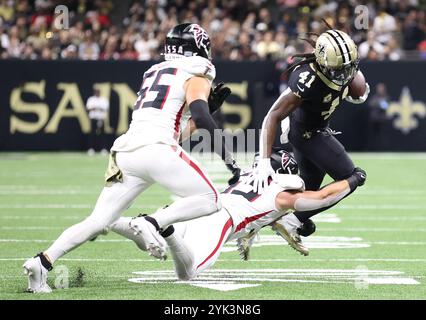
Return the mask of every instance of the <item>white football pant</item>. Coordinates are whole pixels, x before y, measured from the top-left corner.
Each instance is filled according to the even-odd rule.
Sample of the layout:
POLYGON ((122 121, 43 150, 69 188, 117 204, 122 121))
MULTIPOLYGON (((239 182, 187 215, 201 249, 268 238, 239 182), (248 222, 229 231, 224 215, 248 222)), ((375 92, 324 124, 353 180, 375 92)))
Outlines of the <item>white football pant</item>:
MULTIPOLYGON (((231 217, 224 208, 214 214, 189 221, 180 223, 174 225, 176 231, 170 236, 165 238, 173 258, 176 274, 180 280, 191 280, 204 270, 209 268, 217 261, 222 249, 233 229, 233 225, 231 217)), ((130 217, 121 217, 112 225, 111 230, 135 242, 141 250, 146 250, 140 240, 135 238, 133 231, 129 226, 130 217)))
POLYGON ((154 183, 158 183, 172 193, 183 198, 175 202, 165 209, 159 210, 154 215, 161 228, 177 222, 185 221, 214 213, 221 208, 217 190, 197 162, 188 155, 181 147, 162 144, 154 144, 143 147, 131 152, 117 152, 116 157, 116 162, 123 174, 123 183, 115 183, 109 187, 104 187, 90 216, 83 221, 65 230, 49 249, 43 252, 48 256, 52 263, 68 252, 101 233, 120 217, 121 213, 129 207, 138 195, 154 183))

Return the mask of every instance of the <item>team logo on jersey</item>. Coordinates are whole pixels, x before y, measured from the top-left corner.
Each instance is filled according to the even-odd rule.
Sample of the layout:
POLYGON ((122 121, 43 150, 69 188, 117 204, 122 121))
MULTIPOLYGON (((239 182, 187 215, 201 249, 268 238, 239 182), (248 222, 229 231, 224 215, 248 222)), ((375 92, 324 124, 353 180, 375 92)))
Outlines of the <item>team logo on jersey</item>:
POLYGON ((206 31, 198 25, 196 24, 192 24, 190 27, 189 31, 193 33, 196 45, 199 49, 202 48, 204 48, 208 52, 207 47, 210 40, 209 41, 209 37, 206 31))
POLYGON ((419 118, 426 118, 426 106, 424 102, 418 101, 413 101, 413 100, 408 87, 403 87, 401 95, 399 101, 395 102, 391 102, 386 112, 388 117, 392 117, 396 116, 393 122, 394 126, 405 134, 407 134, 418 127, 418 120, 415 116, 419 118))
POLYGON ((331 92, 329 95, 328 93, 328 95, 324 97, 323 102, 323 103, 327 103, 331 102, 332 96, 331 92))

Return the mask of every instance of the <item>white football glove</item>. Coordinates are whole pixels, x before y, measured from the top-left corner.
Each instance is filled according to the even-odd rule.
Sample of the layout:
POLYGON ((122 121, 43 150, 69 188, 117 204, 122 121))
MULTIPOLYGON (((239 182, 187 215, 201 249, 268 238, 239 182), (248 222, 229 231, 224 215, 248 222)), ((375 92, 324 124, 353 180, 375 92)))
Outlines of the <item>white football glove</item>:
POLYGON ((281 123, 281 127, 282 133, 280 137, 280 142, 283 144, 285 144, 289 142, 288 136, 290 129, 290 122, 289 117, 287 117, 283 119, 281 123))
POLYGON ((270 162, 270 158, 261 158, 258 162, 253 174, 254 179, 253 186, 253 191, 260 194, 263 193, 264 189, 268 186, 268 178, 273 176, 275 173, 272 167, 270 162))
POLYGON ((348 95, 346 96, 345 100, 351 103, 355 104, 359 104, 364 103, 367 99, 370 92, 370 87, 368 83, 366 83, 366 89, 364 95, 356 99, 355 99, 348 95))

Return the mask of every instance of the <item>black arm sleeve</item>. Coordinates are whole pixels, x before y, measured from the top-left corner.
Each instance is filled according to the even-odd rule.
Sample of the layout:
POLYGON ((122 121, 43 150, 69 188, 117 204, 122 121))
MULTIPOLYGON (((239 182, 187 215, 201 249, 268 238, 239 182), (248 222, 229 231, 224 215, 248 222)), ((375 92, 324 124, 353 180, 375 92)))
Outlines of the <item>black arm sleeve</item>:
POLYGON ((215 121, 212 117, 209 111, 209 107, 206 101, 201 99, 197 99, 189 104, 189 111, 190 109, 192 119, 198 129, 204 129, 208 131, 214 139, 214 144, 213 142, 215 152, 221 156, 222 160, 226 163, 232 162, 233 158, 232 154, 226 146, 224 137, 221 134, 219 138, 215 134, 215 129, 219 129, 215 121))

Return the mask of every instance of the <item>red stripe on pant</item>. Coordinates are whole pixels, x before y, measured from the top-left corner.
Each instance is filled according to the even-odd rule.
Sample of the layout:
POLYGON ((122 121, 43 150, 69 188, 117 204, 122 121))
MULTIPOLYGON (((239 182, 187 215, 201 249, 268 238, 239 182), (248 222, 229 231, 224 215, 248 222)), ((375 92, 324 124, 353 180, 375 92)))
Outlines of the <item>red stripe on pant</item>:
POLYGON ((274 210, 272 210, 259 214, 249 217, 245 218, 242 222, 238 224, 235 230, 235 233, 246 227, 246 225, 252 222, 261 218, 269 213, 273 211, 274 210))
POLYGON ((227 222, 225 224, 222 230, 222 232, 219 240, 215 248, 205 260, 198 265, 196 269, 198 269, 207 262, 210 258, 214 256, 221 246, 221 245, 224 240, 225 235, 229 228, 231 228, 233 224, 231 218, 229 218, 227 222))
MULTIPOLYGON (((201 169, 181 150, 179 154, 179 157, 183 159, 186 162, 205 180, 209 186, 213 191, 215 195, 215 202, 219 201, 218 200, 218 196, 217 191, 210 181, 205 175, 201 169)), ((176 146, 172 146, 172 148, 175 152, 177 149, 177 147, 176 146)))

